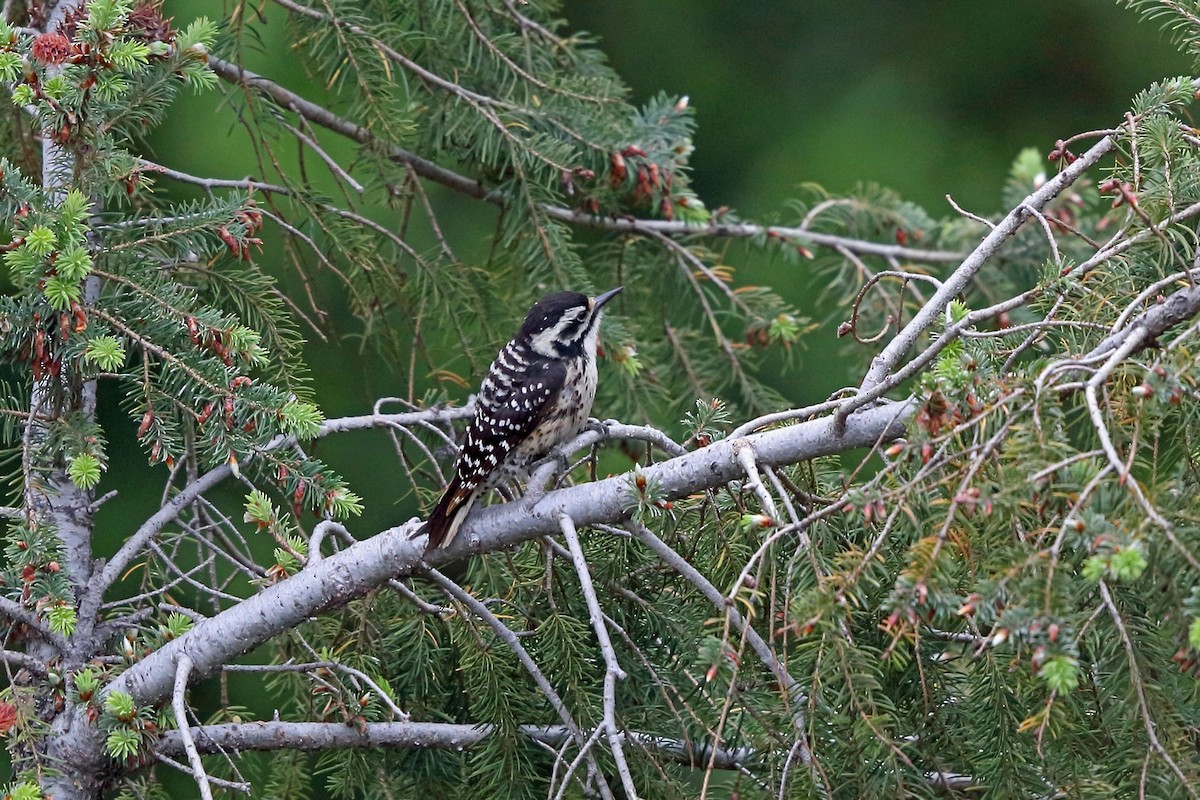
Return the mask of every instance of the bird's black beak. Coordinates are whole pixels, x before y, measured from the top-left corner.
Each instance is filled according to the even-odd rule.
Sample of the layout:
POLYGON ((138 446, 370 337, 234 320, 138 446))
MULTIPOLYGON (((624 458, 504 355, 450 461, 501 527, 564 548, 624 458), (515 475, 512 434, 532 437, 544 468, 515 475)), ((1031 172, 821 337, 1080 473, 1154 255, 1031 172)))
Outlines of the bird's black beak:
POLYGON ((617 287, 595 297, 593 304, 593 310, 599 310, 603 305, 622 291, 623 287, 617 287))

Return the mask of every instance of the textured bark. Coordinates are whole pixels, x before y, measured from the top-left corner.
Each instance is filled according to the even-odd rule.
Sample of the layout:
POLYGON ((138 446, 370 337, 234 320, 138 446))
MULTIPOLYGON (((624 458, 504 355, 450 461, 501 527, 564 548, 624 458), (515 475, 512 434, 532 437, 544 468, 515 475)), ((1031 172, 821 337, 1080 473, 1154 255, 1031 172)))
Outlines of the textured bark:
POLYGON ((1127 325, 1107 337, 1089 352, 1089 356, 1100 356, 1116 350, 1130 335, 1142 335, 1148 342, 1152 342, 1170 327, 1186 320, 1190 320, 1200 312, 1200 285, 1183 288, 1160 300, 1132 319, 1127 325))
MULTIPOLYGON (((78 592, 90 580, 92 568, 91 534, 93 525, 90 492, 76 487, 67 476, 64 465, 56 463, 56 454, 45 452, 44 444, 54 418, 69 410, 82 410, 89 414, 94 412, 95 387, 83 385, 79 379, 64 369, 61 375, 48 375, 33 384, 31 399, 31 415, 25 435, 29 445, 30 459, 44 469, 26 469, 25 509, 36 524, 53 525, 63 545, 65 567, 78 592)), ((42 140, 41 184, 50 198, 60 201, 66 197, 75 162, 75 156, 47 135, 42 140)), ((63 0, 56 5, 48 3, 44 31, 54 31, 62 19, 79 4, 79 0, 63 0)), ((91 293, 99 290, 93 279, 87 288, 91 293)))
MULTIPOLYGON (((31 524, 53 527, 62 545, 64 565, 79 598, 92 578, 93 564, 92 545, 93 517, 91 492, 74 486, 58 453, 47 452, 46 442, 53 420, 64 413, 81 410, 90 417, 95 411, 95 386, 84 382, 64 368, 60 376, 48 376, 34 384, 31 397, 31 416, 25 432, 31 464, 26 464, 25 509, 31 524)), ((86 720, 70 706, 50 719, 49 732, 37 745, 43 748, 44 764, 54 767, 55 773, 43 773, 41 783, 44 796, 58 800, 72 800, 98 797, 105 782, 103 774, 108 761, 101 744, 78 748, 73 745, 88 726, 86 720)), ((48 137, 43 137, 41 184, 51 198, 64 199, 75 167, 75 155, 48 137)), ((67 643, 69 652, 62 654, 68 666, 95 655, 90 625, 67 643)), ((56 4, 48 3, 43 31, 55 31, 62 19, 79 5, 79 0, 62 0, 56 4)), ((98 292, 98 282, 91 278, 84 290, 93 298, 98 292)))

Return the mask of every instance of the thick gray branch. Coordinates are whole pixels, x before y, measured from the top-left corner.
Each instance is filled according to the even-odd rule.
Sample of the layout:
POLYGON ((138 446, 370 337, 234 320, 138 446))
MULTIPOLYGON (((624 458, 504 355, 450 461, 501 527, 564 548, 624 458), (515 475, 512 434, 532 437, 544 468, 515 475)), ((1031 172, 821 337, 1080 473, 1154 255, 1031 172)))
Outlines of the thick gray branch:
MULTIPOLYGON (((285 749, 308 751, 327 749, 422 748, 460 751, 477 745, 494 733, 493 726, 426 722, 371 723, 358 727, 337 723, 273 721, 193 727, 189 731, 199 752, 212 754, 230 751, 271 751, 285 749)), ((674 760, 698 766, 706 764, 713 754, 708 744, 699 743, 694 745, 677 739, 634 732, 620 734, 623 741, 649 749, 674 760)), ((522 735, 531 740, 559 748, 575 737, 565 725, 539 726, 525 725, 519 728, 522 735)), ((749 747, 717 749, 714 764, 718 769, 736 769, 754 755, 749 747)), ((168 731, 159 741, 155 749, 164 755, 181 756, 185 750, 184 739, 179 731, 168 731)))
POLYGON ((1173 293, 1162 302, 1152 306, 1140 314, 1122 329, 1106 337, 1088 354, 1088 358, 1101 356, 1116 349, 1134 333, 1142 337, 1142 341, 1148 343, 1152 342, 1169 328, 1181 322, 1195 317, 1200 311, 1200 284, 1183 288, 1173 293))
MULTIPOLYGON (((393 578, 421 571, 424 542, 409 539, 418 526, 415 521, 388 530, 322 560, 292 577, 203 622, 124 672, 109 688, 128 692, 141 704, 159 703, 170 695, 178 657, 185 652, 194 662, 196 678, 211 674, 224 664, 317 613, 342 605, 393 578)), ((431 553, 430 562, 435 566, 474 553, 496 550, 559 530, 559 520, 564 513, 583 525, 624 519, 630 484, 628 474, 548 493, 532 509, 520 502, 501 504, 483 510, 471 516, 454 546, 431 553)), ((832 416, 746 437, 754 448, 760 465, 780 466, 890 440, 901 435, 912 403, 887 403, 852 415, 840 431, 832 416)), ((737 455, 740 440, 723 441, 642 470, 670 498, 679 498, 744 476, 737 455)))

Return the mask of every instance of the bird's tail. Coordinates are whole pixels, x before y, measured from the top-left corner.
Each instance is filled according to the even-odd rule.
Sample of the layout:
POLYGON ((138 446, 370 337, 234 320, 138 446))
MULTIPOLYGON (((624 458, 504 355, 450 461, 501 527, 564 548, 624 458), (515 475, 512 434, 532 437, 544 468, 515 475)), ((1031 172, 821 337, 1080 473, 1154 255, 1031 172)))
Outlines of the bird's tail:
POLYGON ((425 525, 415 533, 413 539, 424 533, 428 534, 427 552, 450 545, 478 496, 478 487, 465 487, 459 477, 455 476, 431 513, 425 525))

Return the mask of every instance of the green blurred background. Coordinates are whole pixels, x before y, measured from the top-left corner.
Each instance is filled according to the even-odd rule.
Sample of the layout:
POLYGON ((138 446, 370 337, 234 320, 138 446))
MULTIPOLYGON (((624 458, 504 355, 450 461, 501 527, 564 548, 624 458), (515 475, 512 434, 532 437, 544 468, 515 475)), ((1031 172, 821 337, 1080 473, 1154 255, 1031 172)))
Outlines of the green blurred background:
POLYGON ((950 210, 943 197, 949 192, 962 206, 983 214, 998 212, 999 189, 1009 163, 1023 146, 1050 151, 1055 138, 1119 123, 1132 95, 1160 77, 1189 73, 1188 62, 1152 24, 1142 23, 1135 13, 1105 0, 966 2, 959 0, 830 0, 721 2, 717 0, 578 0, 566 4, 566 15, 574 27, 596 33, 613 66, 641 99, 661 90, 690 96, 699 124, 694 160, 698 190, 711 208, 726 203, 752 215, 772 215, 802 182, 815 181, 836 194, 852 189, 857 182, 873 181, 892 187, 937 215, 950 210))

